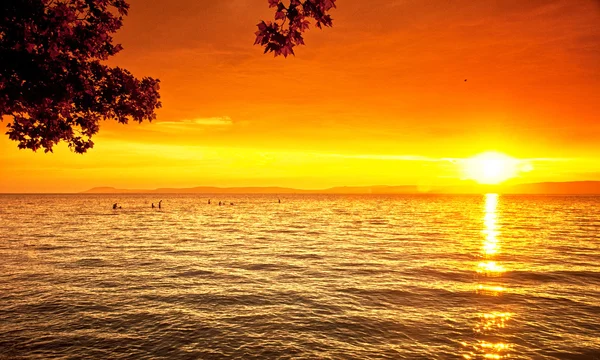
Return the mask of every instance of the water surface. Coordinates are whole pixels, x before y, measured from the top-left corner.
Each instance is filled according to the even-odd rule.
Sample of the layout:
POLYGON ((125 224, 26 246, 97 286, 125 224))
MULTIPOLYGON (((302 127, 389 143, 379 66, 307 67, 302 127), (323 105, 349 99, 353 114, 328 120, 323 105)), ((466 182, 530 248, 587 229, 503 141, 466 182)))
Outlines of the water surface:
POLYGON ((363 196, 287 195, 279 205, 276 195, 212 195, 211 206, 206 195, 169 195, 1 195, 0 225, 0 359, 100 358, 113 359, 206 359, 235 358, 288 359, 600 359, 600 197, 502 196, 363 196), (119 202, 123 209, 112 211, 112 203, 119 202), (150 209, 162 199, 162 209, 150 209), (217 206, 219 199, 229 205, 217 206))

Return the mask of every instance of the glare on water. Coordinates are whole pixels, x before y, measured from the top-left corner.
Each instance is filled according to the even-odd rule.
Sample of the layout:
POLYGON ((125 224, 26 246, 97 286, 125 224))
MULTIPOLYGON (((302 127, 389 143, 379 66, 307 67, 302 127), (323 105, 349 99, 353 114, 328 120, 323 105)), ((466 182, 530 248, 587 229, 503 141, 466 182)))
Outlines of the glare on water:
MULTIPOLYGON (((483 243, 481 253, 482 260, 478 264, 476 270, 478 275, 477 296, 486 297, 496 297, 505 295, 507 289, 499 278, 506 271, 503 266, 494 260, 500 252, 500 232, 498 222, 498 194, 485 194, 483 229, 483 243)), ((488 359, 501 359, 510 357, 511 344, 504 342, 491 342, 487 340, 501 338, 502 332, 508 325, 514 314, 510 312, 501 312, 493 308, 498 306, 495 301, 488 305, 483 299, 481 309, 473 329, 480 336, 474 337, 476 342, 471 345, 463 343, 467 350, 462 356, 467 359, 481 358, 488 359)), ((505 306, 501 303, 500 307, 505 306)))

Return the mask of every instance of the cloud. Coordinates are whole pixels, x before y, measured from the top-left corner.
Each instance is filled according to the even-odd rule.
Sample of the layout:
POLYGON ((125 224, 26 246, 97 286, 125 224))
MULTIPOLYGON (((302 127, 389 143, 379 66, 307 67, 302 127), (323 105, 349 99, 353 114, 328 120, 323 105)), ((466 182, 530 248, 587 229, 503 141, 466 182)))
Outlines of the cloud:
POLYGON ((233 123, 232 119, 228 116, 223 116, 221 117, 210 117, 206 118, 186 119, 179 121, 165 121, 157 122, 157 126, 158 125, 173 127, 189 127, 197 125, 202 126, 231 126, 233 123))
POLYGON ((407 155, 387 155, 365 154, 352 154, 348 155, 344 154, 328 154, 325 156, 332 157, 350 159, 360 159, 373 160, 396 161, 440 161, 442 160, 423 156, 407 155))

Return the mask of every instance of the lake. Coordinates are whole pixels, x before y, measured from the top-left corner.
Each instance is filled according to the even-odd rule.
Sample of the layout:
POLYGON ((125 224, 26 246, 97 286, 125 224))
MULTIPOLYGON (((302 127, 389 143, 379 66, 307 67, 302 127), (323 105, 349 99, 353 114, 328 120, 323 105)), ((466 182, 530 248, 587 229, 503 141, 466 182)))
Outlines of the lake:
POLYGON ((91 195, 0 195, 0 359, 404 359, 600 359, 600 196, 508 196, 491 194, 471 196, 397 195, 179 195, 175 194, 91 195), (162 209, 150 208, 162 200, 162 209), (123 209, 111 209, 116 201, 123 209))

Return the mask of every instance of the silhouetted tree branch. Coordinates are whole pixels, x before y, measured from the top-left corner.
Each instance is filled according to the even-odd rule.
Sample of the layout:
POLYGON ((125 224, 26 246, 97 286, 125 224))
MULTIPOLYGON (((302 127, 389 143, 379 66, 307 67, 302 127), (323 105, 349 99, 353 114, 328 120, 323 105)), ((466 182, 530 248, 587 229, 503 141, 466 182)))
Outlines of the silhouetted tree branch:
POLYGON ((11 116, 13 120, 8 126, 8 136, 19 143, 18 148, 26 149, 52 151, 53 146, 64 140, 74 152, 83 153, 93 146, 92 136, 98 132, 100 120, 114 119, 120 122, 152 120, 156 118, 155 110, 160 107, 159 80, 148 77, 138 79, 125 69, 106 66, 102 62, 120 51, 122 46, 113 44, 112 34, 120 28, 129 8, 128 2, 122 0, 0 0, 0 116, 11 116))
POLYGON ((273 52, 275 56, 282 55, 286 57, 291 54, 294 55, 294 47, 298 45, 304 45, 303 33, 309 28, 311 18, 315 20, 315 24, 319 29, 323 26, 332 26, 332 19, 328 12, 335 7, 335 0, 290 0, 288 7, 280 0, 268 0, 269 6, 276 8, 274 22, 268 21, 261 21, 258 25, 255 43, 265 47, 264 53, 273 52))

